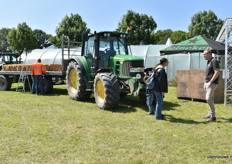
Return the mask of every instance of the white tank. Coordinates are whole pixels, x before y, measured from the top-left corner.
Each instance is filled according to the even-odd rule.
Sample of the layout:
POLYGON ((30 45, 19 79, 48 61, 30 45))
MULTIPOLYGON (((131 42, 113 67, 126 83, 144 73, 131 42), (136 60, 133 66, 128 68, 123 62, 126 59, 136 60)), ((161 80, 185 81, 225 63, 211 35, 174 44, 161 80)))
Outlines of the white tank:
MULTIPOLYGON (((33 50, 29 53, 27 55, 23 63, 26 64, 32 64, 36 62, 37 62, 38 59, 41 59, 42 63, 45 64, 62 64, 62 49, 36 49, 34 50, 33 50)), ((74 58, 76 56, 80 56, 81 54, 81 47, 77 47, 79 48, 71 49, 70 50, 70 58, 74 58)), ((66 49, 64 49, 64 60, 68 60, 68 50, 66 49)))

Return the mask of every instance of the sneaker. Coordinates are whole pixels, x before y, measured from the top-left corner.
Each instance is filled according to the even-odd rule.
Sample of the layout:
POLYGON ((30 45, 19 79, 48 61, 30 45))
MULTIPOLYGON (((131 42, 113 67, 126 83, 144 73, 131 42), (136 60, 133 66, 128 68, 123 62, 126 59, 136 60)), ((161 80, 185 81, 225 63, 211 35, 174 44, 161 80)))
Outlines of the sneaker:
POLYGON ((216 121, 216 117, 211 117, 206 121, 209 122, 215 122, 216 121))
POLYGON ((208 115, 201 118, 205 119, 208 119, 212 116, 208 115))

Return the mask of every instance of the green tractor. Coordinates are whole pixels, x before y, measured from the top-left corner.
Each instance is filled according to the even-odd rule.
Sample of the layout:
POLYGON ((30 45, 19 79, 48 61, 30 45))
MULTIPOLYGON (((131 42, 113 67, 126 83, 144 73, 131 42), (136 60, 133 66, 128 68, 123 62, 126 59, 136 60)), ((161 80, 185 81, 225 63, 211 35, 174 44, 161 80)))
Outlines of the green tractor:
MULTIPOLYGON (((74 58, 70 59, 68 65, 66 73, 66 80, 68 93, 71 99, 80 101, 84 101, 89 99, 91 94, 94 93, 95 100, 99 108, 104 109, 108 109, 117 108, 119 104, 120 97, 123 97, 130 93, 135 96, 143 94, 144 86, 143 80, 144 74, 144 61, 142 58, 129 55, 128 50, 128 44, 127 46, 128 37, 126 33, 105 31, 103 32, 96 32, 93 34, 87 33, 83 34, 82 41, 82 49, 81 56, 77 56, 74 58)), ((140 96, 143 102, 145 98, 144 96, 140 96)))

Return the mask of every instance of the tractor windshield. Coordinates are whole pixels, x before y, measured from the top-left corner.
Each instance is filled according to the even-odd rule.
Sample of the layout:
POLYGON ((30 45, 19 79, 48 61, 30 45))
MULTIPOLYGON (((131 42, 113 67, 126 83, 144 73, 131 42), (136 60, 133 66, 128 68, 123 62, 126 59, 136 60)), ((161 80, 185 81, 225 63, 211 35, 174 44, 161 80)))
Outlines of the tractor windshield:
POLYGON ((0 63, 9 64, 17 64, 17 60, 16 56, 12 55, 1 55, 0 58, 0 63))
POLYGON ((123 55, 127 55, 126 39, 125 38, 115 37, 105 37, 101 36, 100 39, 99 50, 100 54, 103 53, 104 53, 108 56, 119 55, 117 54, 123 55))

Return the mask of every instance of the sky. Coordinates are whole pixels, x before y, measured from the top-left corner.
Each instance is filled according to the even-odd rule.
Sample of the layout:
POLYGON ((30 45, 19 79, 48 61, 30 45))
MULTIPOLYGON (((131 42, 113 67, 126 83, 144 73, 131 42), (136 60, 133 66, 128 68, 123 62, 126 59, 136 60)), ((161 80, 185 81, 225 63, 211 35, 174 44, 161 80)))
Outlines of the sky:
POLYGON ((25 22, 33 29, 40 29, 49 34, 55 35, 55 30, 65 15, 75 14, 79 14, 86 23, 88 28, 92 31, 102 31, 106 30, 108 31, 115 30, 117 27, 119 22, 123 15, 127 13, 127 10, 132 10, 138 13, 146 14, 153 17, 157 24, 157 30, 163 30, 167 29, 187 31, 191 21, 191 17, 197 12, 205 10, 212 10, 220 18, 224 20, 232 17, 231 6, 232 8, 232 0, 1 0, 0 21, 0 28, 6 27, 9 28, 17 27, 19 23, 25 22))

